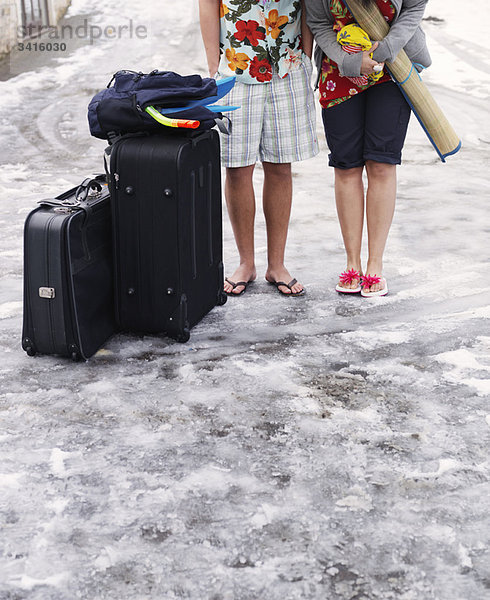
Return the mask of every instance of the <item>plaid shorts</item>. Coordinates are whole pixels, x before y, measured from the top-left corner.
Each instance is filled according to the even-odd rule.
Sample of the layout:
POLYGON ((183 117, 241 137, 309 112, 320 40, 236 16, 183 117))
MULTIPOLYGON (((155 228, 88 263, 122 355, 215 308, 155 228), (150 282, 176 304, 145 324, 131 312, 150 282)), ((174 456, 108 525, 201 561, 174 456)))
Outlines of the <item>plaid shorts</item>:
POLYGON ((245 84, 237 82, 221 104, 238 106, 242 108, 227 114, 232 122, 232 134, 221 136, 221 159, 224 167, 239 167, 255 164, 257 160, 274 163, 289 163, 313 157, 319 152, 316 130, 314 95, 310 83, 312 69, 310 60, 306 57, 300 68, 282 79, 275 73, 270 83, 256 84, 245 84))

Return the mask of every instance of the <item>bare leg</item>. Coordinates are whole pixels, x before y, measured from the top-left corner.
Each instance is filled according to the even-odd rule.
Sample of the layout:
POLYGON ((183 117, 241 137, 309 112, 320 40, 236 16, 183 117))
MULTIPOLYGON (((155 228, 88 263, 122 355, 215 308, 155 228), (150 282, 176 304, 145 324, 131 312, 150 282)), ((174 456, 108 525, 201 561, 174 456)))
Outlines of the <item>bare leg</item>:
MULTIPOLYGON (((254 255, 254 231, 255 209, 255 198, 253 184, 253 175, 255 164, 246 167, 226 168, 225 193, 228 211, 240 259, 240 264, 230 277, 233 282, 243 281, 247 282, 256 279, 256 273, 254 255)), ((225 281, 223 290, 228 293, 232 292, 232 285, 225 281)), ((238 286, 233 291, 236 295, 243 290, 243 286, 238 286)))
MULTIPOLYGON (((268 264, 266 275, 267 281, 283 281, 287 283, 293 279, 284 264, 285 251, 292 201, 292 182, 291 165, 287 163, 273 163, 263 162, 264 173, 263 206, 267 230, 268 264)), ((280 286, 279 290, 285 293, 300 293, 303 289, 302 284, 296 283, 291 290, 285 286, 280 286)))
MULTIPOLYGON (((384 250, 394 214, 396 194, 396 165, 387 164, 374 161, 366 161, 366 169, 368 177, 368 185, 366 209, 368 234, 368 242, 369 254, 366 274, 382 276, 384 250)), ((374 292, 383 289, 383 283, 371 286, 367 291, 374 292)))
MULTIPOLYGON (((335 189, 336 205, 342 234, 347 257, 347 270, 354 269, 361 273, 361 256, 362 234, 364 214, 364 190, 362 178, 363 166, 349 169, 335 169, 335 189)), ((343 287, 350 289, 356 288, 359 284, 359 280, 355 280, 349 284, 338 283, 343 287)))

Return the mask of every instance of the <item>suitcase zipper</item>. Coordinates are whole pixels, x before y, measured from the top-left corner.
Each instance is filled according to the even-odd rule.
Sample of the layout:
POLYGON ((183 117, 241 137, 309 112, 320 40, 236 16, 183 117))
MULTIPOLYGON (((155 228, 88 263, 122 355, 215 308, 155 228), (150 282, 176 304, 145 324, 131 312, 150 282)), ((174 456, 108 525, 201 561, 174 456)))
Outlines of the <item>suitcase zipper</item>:
POLYGON ((193 170, 190 177, 191 183, 190 221, 191 249, 192 277, 195 280, 197 277, 197 266, 196 243, 196 188, 197 184, 195 171, 193 170))
MULTIPOLYGON (((51 227, 54 221, 54 216, 47 222, 46 233, 46 242, 45 247, 46 255, 45 264, 46 270, 45 275, 48 286, 51 286, 51 278, 50 259, 51 255, 49 243, 50 237, 50 233, 51 227)), ((53 352, 56 352, 55 334, 54 329, 53 314, 52 310, 53 306, 52 302, 48 301, 47 308, 49 324, 49 328, 51 341, 51 345, 53 349, 53 352)))
POLYGON ((208 185, 206 203, 207 201, 208 231, 208 260, 209 266, 212 266, 214 262, 214 252, 213 243, 214 239, 213 232, 213 184, 213 166, 210 161, 208 164, 208 185))

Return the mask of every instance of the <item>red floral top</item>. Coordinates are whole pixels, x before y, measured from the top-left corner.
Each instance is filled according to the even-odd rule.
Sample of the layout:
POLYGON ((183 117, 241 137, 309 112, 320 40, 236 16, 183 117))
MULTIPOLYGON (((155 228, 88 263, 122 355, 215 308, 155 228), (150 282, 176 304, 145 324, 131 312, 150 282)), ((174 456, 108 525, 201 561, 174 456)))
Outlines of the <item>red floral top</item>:
MULTIPOLYGON (((382 78, 375 82, 370 82, 365 85, 357 85, 347 78, 340 74, 337 64, 326 56, 324 56, 319 84, 320 103, 323 108, 327 108, 339 104, 373 85, 390 80, 390 76, 386 72, 382 78)), ((339 31, 343 27, 355 22, 353 16, 343 3, 342 0, 330 0, 330 7, 331 13, 335 20, 334 30, 339 31)), ((395 10, 393 4, 388 0, 376 0, 378 6, 388 23, 391 23, 395 15, 395 10)))

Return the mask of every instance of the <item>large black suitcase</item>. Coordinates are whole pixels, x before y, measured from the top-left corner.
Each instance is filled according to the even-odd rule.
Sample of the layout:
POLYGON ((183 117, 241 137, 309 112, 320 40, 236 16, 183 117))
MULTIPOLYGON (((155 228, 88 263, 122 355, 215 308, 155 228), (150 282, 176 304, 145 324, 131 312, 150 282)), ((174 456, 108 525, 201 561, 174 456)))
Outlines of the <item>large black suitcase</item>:
POLYGON ((30 356, 37 353, 69 356, 75 360, 90 358, 115 330, 113 295, 112 240, 110 197, 105 176, 99 176, 94 179, 87 179, 80 185, 55 198, 41 201, 40 206, 31 212, 26 219, 24 234, 24 312, 22 346, 30 356))
POLYGON ((227 298, 223 290, 221 179, 219 159, 219 138, 216 131, 211 130, 191 135, 154 135, 122 138, 112 146, 110 163, 111 178, 110 183, 112 200, 116 298, 115 305, 116 321, 122 330, 147 333, 165 333, 183 343, 189 339, 190 329, 216 305, 224 304, 227 298))

